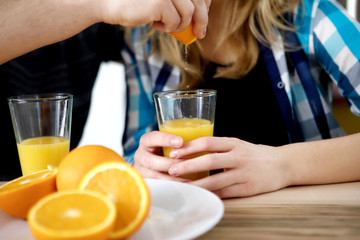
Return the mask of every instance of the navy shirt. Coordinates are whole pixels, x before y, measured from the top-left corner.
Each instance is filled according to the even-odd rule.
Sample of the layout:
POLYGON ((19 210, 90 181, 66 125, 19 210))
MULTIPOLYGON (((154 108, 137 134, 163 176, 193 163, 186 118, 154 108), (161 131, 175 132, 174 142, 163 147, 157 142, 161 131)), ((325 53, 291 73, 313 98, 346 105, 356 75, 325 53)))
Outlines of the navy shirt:
POLYGON ((234 137, 257 144, 264 144, 274 146, 279 146, 289 143, 287 132, 283 117, 272 88, 271 81, 263 60, 260 56, 257 64, 246 76, 240 79, 215 78, 213 77, 219 65, 212 63, 207 67, 205 83, 200 87, 217 90, 217 98, 214 131, 214 136, 234 137))

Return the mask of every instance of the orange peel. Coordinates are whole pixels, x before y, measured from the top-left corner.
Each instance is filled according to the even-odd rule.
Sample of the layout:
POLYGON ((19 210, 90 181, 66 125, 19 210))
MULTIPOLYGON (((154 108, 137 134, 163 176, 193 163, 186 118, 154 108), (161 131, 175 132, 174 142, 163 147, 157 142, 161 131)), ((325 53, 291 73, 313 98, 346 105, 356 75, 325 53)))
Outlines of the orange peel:
POLYGON ((191 22, 189 26, 184 30, 179 32, 174 32, 170 33, 174 38, 186 45, 188 45, 196 41, 197 39, 197 38, 193 33, 193 22, 191 22))

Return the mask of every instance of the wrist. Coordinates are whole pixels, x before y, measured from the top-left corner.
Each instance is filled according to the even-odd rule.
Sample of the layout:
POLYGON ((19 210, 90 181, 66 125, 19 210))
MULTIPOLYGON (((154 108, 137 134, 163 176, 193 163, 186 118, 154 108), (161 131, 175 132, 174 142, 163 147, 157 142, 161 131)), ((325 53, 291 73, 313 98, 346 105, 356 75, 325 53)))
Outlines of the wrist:
POLYGON ((81 22, 81 25, 86 26, 90 26, 96 23, 101 22, 103 21, 101 7, 105 4, 101 4, 102 0, 98 1, 99 0, 76 0, 78 1, 71 0, 67 0, 69 1, 64 1, 65 6, 64 9, 67 9, 68 15, 69 13, 69 18, 73 18, 75 22, 76 21, 81 22))
MULTIPOLYGON (((86 13, 88 14, 88 19, 90 19, 95 23, 102 22, 110 24, 122 24, 122 22, 118 19, 122 19, 121 18, 120 14, 127 11, 125 7, 131 3, 126 4, 121 0, 112 1, 108 0, 80 0, 82 1, 81 5, 86 9, 86 13), (121 9, 121 12, 118 10, 121 9)), ((69 0, 72 1, 74 0, 69 0)))
POLYGON ((285 145, 277 148, 277 160, 279 164, 280 172, 283 185, 283 187, 292 186, 290 185, 295 185, 295 180, 297 172, 296 171, 296 166, 294 166, 294 164, 296 160, 294 156, 294 153, 292 153, 292 146, 290 145, 285 145))

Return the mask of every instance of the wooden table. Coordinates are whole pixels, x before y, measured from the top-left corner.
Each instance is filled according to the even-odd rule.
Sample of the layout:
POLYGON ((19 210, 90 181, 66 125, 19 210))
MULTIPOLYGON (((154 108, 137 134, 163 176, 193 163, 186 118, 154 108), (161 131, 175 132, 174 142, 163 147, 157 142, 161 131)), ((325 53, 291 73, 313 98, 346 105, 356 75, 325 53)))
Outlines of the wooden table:
POLYGON ((221 221, 211 230, 197 239, 203 240, 214 239, 291 239, 360 239, 360 182, 309 186, 290 187, 274 192, 246 198, 237 198, 224 200, 225 212, 221 221))

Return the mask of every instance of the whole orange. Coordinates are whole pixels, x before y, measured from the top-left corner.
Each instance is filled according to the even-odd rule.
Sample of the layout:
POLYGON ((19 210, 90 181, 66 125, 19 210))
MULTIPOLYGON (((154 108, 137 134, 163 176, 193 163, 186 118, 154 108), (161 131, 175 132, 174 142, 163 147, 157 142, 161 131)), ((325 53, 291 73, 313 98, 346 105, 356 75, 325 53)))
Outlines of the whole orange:
POLYGON ((118 154, 114 151, 104 146, 98 145, 86 145, 84 146, 78 147, 69 152, 65 157, 60 163, 58 167, 58 173, 56 179, 56 184, 58 191, 73 189, 77 189, 82 179, 91 169, 100 164, 109 161, 114 161, 125 162, 125 160, 118 154))

